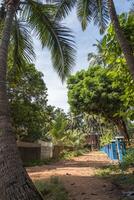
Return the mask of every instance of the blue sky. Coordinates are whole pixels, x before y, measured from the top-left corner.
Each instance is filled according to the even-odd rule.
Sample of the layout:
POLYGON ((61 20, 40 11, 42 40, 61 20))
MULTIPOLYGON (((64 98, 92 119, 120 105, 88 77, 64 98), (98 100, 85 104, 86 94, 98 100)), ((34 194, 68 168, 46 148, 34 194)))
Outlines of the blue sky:
MULTIPOLYGON (((67 102, 67 94, 66 83, 62 84, 59 78, 56 73, 53 69, 51 61, 51 57, 50 53, 46 48, 42 50, 41 47, 40 43, 36 40, 34 40, 35 46, 35 50, 37 57, 35 65, 36 65, 37 69, 44 73, 44 80, 48 89, 48 104, 50 104, 54 106, 59 107, 65 110, 66 112, 69 111, 69 106, 67 102)), ((74 67, 72 71, 72 73, 74 73, 79 70, 88 68, 87 55, 90 51, 91 52, 95 51, 93 45, 96 41, 96 39, 100 39, 100 36, 97 27, 96 27, 92 24, 90 24, 85 32, 82 32, 80 24, 77 19, 75 10, 65 19, 64 24, 71 28, 75 35, 75 39, 77 48, 76 65, 74 67)), ((126 11, 130 8, 130 2, 129 4, 127 0, 115 0, 115 3, 118 14, 126 11)))

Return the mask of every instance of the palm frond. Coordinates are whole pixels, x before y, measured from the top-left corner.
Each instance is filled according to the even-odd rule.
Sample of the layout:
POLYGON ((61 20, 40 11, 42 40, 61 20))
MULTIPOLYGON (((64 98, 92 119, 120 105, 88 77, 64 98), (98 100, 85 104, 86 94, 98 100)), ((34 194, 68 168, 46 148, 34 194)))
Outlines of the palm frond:
POLYGON ((43 3, 30 0, 28 0, 27 3, 23 4, 23 3, 21 4, 20 2, 21 17, 25 19, 28 19, 31 14, 32 10, 31 11, 31 6, 30 6, 31 4, 37 6, 39 6, 45 14, 49 15, 51 18, 51 19, 53 18, 54 20, 55 16, 55 15, 57 11, 57 6, 51 2, 53 1, 51 0, 46 0, 47 3, 43 3))
POLYGON ((94 22, 94 24, 99 26, 100 30, 100 33, 103 34, 107 27, 109 20, 109 12, 108 7, 107 0, 94 0, 92 4, 92 15, 94 22))
POLYGON ((58 72, 59 77, 63 80, 68 76, 71 70, 75 63, 74 61, 75 59, 75 49, 74 38, 70 30, 64 26, 60 24, 52 18, 51 17, 48 13, 44 12, 44 10, 41 3, 33 2, 32 0, 28 0, 29 5, 29 12, 28 17, 27 19, 32 28, 35 32, 37 36, 40 40, 42 44, 42 47, 48 47, 51 52, 52 60, 54 69, 58 72))
POLYGON ((20 21, 16 19, 13 24, 11 40, 10 47, 12 49, 11 54, 12 52, 13 66, 14 68, 18 68, 20 70, 25 66, 24 63, 27 62, 32 62, 35 58, 35 54, 33 48, 33 44, 29 28, 25 23, 20 21))
POLYGON ((77 5, 77 15, 79 19, 80 23, 81 21, 82 29, 84 30, 86 29, 88 22, 90 22, 92 18, 91 14, 92 15, 91 9, 92 1, 90 0, 78 0, 77 5))
POLYGON ((104 62, 103 58, 101 54, 89 53, 88 56, 89 65, 91 66, 100 65, 104 66, 104 62))
POLYGON ((52 1, 55 5, 57 9, 55 15, 55 19, 56 19, 60 20, 65 18, 70 12, 74 7, 77 1, 78 0, 51 0, 51 3, 52 1))

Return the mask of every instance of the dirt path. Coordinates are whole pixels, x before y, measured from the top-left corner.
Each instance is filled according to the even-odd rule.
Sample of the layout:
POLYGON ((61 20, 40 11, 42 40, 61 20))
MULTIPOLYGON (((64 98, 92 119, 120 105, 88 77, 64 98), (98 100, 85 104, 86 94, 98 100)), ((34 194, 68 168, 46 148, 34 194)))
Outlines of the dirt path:
POLYGON ((104 154, 97 152, 91 152, 93 153, 86 154, 83 156, 77 157, 70 161, 63 161, 50 165, 45 165, 40 167, 36 167, 28 168, 27 170, 29 174, 33 180, 46 179, 50 178, 52 176, 58 176, 62 182, 63 182, 65 187, 69 194, 69 200, 110 200, 108 199, 118 200, 119 198, 119 193, 115 186, 111 184, 108 180, 104 180, 99 178, 95 176, 97 168, 101 168, 101 167, 110 163, 110 161, 104 154))

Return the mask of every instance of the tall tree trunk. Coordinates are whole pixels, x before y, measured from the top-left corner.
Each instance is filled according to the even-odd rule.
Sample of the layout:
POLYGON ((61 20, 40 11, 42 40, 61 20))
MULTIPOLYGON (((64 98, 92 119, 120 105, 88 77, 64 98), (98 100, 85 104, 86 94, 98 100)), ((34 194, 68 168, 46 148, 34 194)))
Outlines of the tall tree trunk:
POLYGON ((15 8, 13 4, 15 1, 13 0, 13 3, 10 3, 7 8, 7 12, 1 41, 0 50, 0 200, 42 200, 42 198, 40 194, 39 194, 31 180, 23 166, 18 151, 15 139, 15 135, 12 133, 12 129, 10 120, 9 111, 8 101, 6 87, 6 78, 8 49, 10 38, 12 23, 15 12, 15 8))
POLYGON ((123 52, 126 59, 127 64, 129 68, 129 70, 131 74, 133 79, 134 79, 134 53, 129 43, 124 34, 122 29, 121 29, 118 17, 116 11, 115 6, 113 0, 108 0, 109 11, 111 20, 116 33, 117 39, 123 52))
POLYGON ((121 118, 116 119, 118 118, 114 119, 114 123, 116 124, 118 131, 120 135, 124 136, 125 139, 129 141, 129 136, 126 125, 125 121, 121 118))

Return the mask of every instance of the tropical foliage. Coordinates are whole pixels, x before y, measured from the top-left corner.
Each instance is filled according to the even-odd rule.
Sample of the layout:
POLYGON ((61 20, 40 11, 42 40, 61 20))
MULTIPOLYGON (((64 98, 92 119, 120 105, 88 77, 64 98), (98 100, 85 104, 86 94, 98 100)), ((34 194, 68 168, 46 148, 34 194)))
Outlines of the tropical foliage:
MULTIPOLYGON (((100 0, 102 1, 94 0, 95 1, 87 0, 76 0, 70 1, 55 0, 51 1, 58 7, 55 17, 59 19, 62 19, 68 15, 71 10, 75 5, 76 7, 77 15, 80 22, 83 30, 85 30, 88 24, 93 20, 94 24, 98 26, 101 34, 105 31, 108 25, 110 20, 111 20, 112 25, 115 32, 115 39, 118 40, 117 45, 117 46, 120 45, 121 50, 125 57, 125 62, 127 62, 127 64, 133 78, 134 78, 133 73, 134 75, 134 64, 133 66, 134 61, 133 50, 133 46, 129 41, 130 38, 127 37, 123 26, 122 23, 120 23, 113 0, 100 0)), ((133 10, 131 13, 132 13, 133 16, 133 10)))
MULTIPOLYGON (((34 51, 32 37, 31 33, 34 33, 35 37, 40 40, 43 48, 48 47, 51 52, 53 65, 54 68, 57 72, 60 77, 64 80, 65 76, 69 74, 72 66, 74 66, 75 50, 74 42, 73 41, 73 37, 74 37, 69 29, 57 21, 54 20, 54 14, 57 8, 55 6, 48 3, 41 2, 29 0, 25 2, 20 2, 19 7, 15 15, 12 27, 10 42, 10 53, 12 58, 13 66, 17 68, 24 68, 24 61, 30 62, 34 60, 36 56, 34 51)), ((0 12, 1 14, 1 24, 3 24, 6 14, 6 4, 3 4, 0 12)), ((1 25, 1 30, 3 27, 1 25)))
POLYGON ((62 114, 64 113, 59 112, 59 114, 58 112, 55 118, 52 122, 51 128, 50 129, 48 133, 48 134, 52 140, 54 144, 62 144, 63 142, 63 138, 65 134, 65 130, 67 126, 67 122, 66 117, 62 114))
MULTIPOLYGON (((122 51, 118 43, 116 36, 115 31, 112 24, 110 24, 104 37, 103 37, 101 41, 97 41, 97 43, 93 45, 96 46, 97 50, 97 54, 93 53, 89 53, 88 58, 90 64, 93 65, 100 64, 104 66, 113 67, 117 68, 121 63, 123 68, 124 65, 126 65, 125 59, 122 51)), ((134 46, 134 31, 133 33, 134 25, 134 13, 132 12, 128 13, 124 13, 119 16, 120 24, 129 43, 130 43, 133 49, 134 46)))
MULTIPOLYGON (((98 65, 98 64, 104 67, 108 67, 111 74, 113 74, 113 75, 116 80, 116 84, 120 85, 125 88, 124 93, 122 96, 122 99, 125 105, 130 107, 131 108, 127 110, 127 113, 132 120, 133 118, 133 105, 134 107, 133 98, 134 98, 133 85, 134 83, 131 76, 129 74, 129 70, 128 72, 127 67, 124 56, 122 53, 121 49, 116 39, 115 31, 114 30, 112 25, 111 24, 108 28, 107 32, 101 41, 97 41, 97 44, 94 45, 97 47, 97 54, 91 53, 89 53, 88 57, 89 61, 89 65, 98 65)), ((134 16, 132 12, 128 13, 130 14, 121 14, 119 19, 122 27, 126 36, 128 40, 132 45, 133 48, 134 44, 134 36, 133 32, 134 26, 134 16)))
POLYGON ((46 115, 45 111, 47 106, 47 89, 45 84, 43 80, 43 74, 40 72, 38 72, 33 64, 25 64, 25 71, 19 73, 15 73, 14 69, 9 70, 8 75, 8 91, 9 101, 11 112, 12 126, 13 124, 14 131, 17 135, 18 140, 26 140, 33 141, 41 137, 42 131, 41 131, 44 124, 46 120, 46 115))
POLYGON ((110 143, 111 143, 112 139, 113 141, 114 136, 113 132, 108 131, 110 132, 105 132, 100 138, 100 146, 102 146, 102 147, 110 143))
MULTIPOLYGON (((120 76, 120 74, 118 74, 117 70, 114 69, 110 71, 109 70, 99 66, 95 66, 97 67, 91 67, 86 71, 82 70, 82 71, 76 73, 76 75, 72 75, 68 80, 68 101, 71 107, 72 112, 79 114, 85 112, 89 114, 100 114, 108 120, 112 121, 115 124, 119 127, 119 125, 121 121, 123 122, 128 113, 129 116, 129 110, 131 110, 132 112, 131 106, 127 105, 126 106, 125 99, 123 99, 126 88, 126 80, 124 80, 124 76, 120 76)), ((130 100, 133 102, 133 99, 130 100)))

